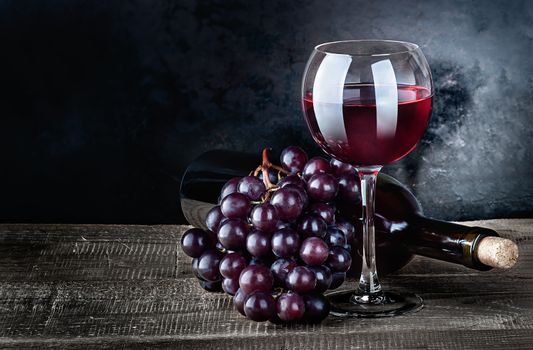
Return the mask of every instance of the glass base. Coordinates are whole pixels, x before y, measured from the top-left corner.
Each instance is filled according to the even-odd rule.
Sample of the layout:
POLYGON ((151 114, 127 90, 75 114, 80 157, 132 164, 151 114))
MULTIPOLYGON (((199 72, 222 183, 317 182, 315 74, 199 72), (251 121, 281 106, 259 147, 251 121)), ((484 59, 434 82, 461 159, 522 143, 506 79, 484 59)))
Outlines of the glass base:
POLYGON ((409 293, 405 293, 383 292, 379 297, 369 298, 368 296, 362 297, 358 296, 352 291, 340 291, 338 292, 333 292, 327 295, 331 305, 331 309, 330 314, 335 316, 342 317, 371 318, 389 317, 407 314, 417 312, 423 308, 423 301, 421 297, 415 294, 409 293))

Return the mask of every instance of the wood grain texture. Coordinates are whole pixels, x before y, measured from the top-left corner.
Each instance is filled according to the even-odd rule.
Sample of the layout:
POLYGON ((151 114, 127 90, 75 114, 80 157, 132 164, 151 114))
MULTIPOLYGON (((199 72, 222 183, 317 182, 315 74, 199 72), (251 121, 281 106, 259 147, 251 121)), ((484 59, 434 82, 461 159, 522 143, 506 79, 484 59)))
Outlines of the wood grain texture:
POLYGON ((519 245, 521 255, 517 264, 510 270, 475 271, 451 264, 418 257, 400 271, 383 279, 385 287, 416 292, 425 299, 426 308, 414 315, 372 320, 346 320, 330 317, 318 325, 294 325, 284 326, 248 321, 232 309, 230 299, 227 295, 204 292, 190 273, 190 260, 178 248, 180 236, 187 227, 181 226, 63 225, 0 225, 0 347, 99 349, 130 348, 239 349, 314 349, 356 348, 367 349, 500 349, 504 348, 533 349, 533 219, 475 221, 468 224, 493 228, 519 245))

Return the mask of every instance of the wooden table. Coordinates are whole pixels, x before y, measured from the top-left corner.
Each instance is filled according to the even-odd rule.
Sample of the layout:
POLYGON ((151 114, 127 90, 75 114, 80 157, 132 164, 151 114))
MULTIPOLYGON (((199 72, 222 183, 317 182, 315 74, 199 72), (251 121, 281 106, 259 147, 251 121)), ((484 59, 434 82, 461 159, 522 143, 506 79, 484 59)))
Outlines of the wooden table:
POLYGON ((285 326, 248 321, 232 309, 230 298, 223 294, 211 294, 201 289, 190 271, 190 259, 179 250, 178 241, 186 226, 66 225, 48 225, 6 224, 0 226, 0 347, 101 349, 112 348, 237 349, 328 349, 345 348, 376 349, 482 349, 533 348, 533 219, 475 221, 468 223, 492 228, 519 243, 521 255, 516 266, 506 271, 477 272, 458 266, 419 257, 397 274, 383 278, 384 286, 419 293, 425 300, 426 307, 416 314, 386 319, 338 319, 331 316, 320 325, 297 325, 285 326))

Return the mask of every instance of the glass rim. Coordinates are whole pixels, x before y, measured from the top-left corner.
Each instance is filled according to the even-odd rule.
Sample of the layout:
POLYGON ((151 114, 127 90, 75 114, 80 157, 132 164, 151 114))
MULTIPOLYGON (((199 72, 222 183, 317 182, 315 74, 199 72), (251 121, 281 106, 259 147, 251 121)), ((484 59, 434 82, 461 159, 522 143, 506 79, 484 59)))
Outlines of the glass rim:
POLYGON ((367 39, 354 39, 350 40, 341 40, 322 43, 315 46, 314 50, 328 55, 332 55, 369 57, 390 56, 400 54, 404 54, 419 50, 419 45, 410 42, 395 40, 368 39, 367 39), (333 51, 328 50, 323 47, 334 44, 355 43, 372 43, 370 42, 380 43, 384 43, 403 44, 407 49, 400 51, 376 54, 345 53, 341 53, 333 51))

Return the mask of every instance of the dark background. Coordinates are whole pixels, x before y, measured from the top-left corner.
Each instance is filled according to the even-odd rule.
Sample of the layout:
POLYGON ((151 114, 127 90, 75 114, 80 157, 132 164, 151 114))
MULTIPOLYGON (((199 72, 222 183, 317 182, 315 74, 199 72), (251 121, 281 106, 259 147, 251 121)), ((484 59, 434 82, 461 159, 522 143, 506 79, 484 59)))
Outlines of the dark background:
POLYGON ((204 151, 216 148, 256 151, 267 145, 279 148, 291 144, 300 144, 312 152, 319 153, 308 133, 299 107, 300 81, 311 48, 321 42, 344 39, 382 38, 411 41, 420 44, 432 68, 436 88, 435 107, 429 130, 420 146, 403 160, 384 169, 413 188, 429 215, 445 219, 465 219, 528 216, 533 214, 533 2, 529 1, 272 1, 104 1, 0 1, 0 220, 15 222, 69 222, 170 223, 183 221, 178 204, 179 179, 187 164, 204 151))

